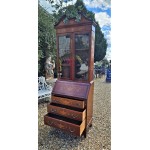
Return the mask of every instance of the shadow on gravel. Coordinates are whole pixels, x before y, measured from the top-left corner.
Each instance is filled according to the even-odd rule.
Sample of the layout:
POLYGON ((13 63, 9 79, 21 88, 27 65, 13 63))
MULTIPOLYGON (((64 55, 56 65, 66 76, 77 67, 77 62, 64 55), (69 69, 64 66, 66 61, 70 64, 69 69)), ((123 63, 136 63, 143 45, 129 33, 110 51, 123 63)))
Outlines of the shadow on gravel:
MULTIPOLYGON (((46 136, 48 137, 44 138, 48 141, 53 141, 53 144, 51 145, 51 149, 60 150, 65 150, 78 149, 79 144, 83 139, 84 141, 84 139, 83 135, 82 137, 78 137, 73 135, 70 135, 68 132, 68 134, 58 129, 52 128, 47 132, 46 136)), ((46 142, 48 147, 49 147, 49 142, 46 142)), ((44 146, 45 148, 46 146, 46 145, 44 146)), ((44 145, 44 143, 42 144, 44 145)), ((40 141, 39 142, 40 144, 40 141)))

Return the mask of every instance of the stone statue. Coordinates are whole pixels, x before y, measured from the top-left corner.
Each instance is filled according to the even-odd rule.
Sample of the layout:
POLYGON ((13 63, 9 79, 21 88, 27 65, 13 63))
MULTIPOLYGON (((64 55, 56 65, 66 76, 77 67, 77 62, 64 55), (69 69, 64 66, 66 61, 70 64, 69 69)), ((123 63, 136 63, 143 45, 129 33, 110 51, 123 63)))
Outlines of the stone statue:
POLYGON ((50 78, 54 78, 54 74, 53 70, 55 67, 55 61, 53 60, 52 62, 51 57, 50 55, 49 59, 48 57, 45 64, 46 78, 46 79, 50 78))

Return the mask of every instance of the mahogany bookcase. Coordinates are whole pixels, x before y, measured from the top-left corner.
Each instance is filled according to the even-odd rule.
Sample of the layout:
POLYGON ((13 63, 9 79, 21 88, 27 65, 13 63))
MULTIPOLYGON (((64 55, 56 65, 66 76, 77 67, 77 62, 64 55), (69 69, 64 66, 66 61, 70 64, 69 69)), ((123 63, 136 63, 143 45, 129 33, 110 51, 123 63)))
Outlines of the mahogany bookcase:
POLYGON ((64 23, 64 17, 61 18, 59 22, 55 26, 56 31, 57 55, 57 69, 58 79, 55 84, 52 92, 51 101, 47 106, 47 113, 44 117, 44 122, 46 125, 54 127, 78 136, 84 135, 86 138, 87 128, 92 126, 93 106, 94 79, 94 56, 95 34, 95 22, 86 17, 81 13, 81 20, 76 22, 75 18, 69 19, 67 23, 64 23))

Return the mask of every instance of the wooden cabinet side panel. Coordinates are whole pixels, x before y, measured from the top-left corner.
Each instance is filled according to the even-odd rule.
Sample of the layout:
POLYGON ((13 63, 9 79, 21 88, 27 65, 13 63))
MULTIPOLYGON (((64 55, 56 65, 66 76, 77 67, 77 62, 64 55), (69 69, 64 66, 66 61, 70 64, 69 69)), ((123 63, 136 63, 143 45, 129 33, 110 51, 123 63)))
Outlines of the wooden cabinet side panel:
POLYGON ((95 42, 95 33, 93 30, 91 33, 91 40, 90 44, 91 42, 90 49, 91 47, 90 54, 90 64, 88 65, 90 65, 89 69, 90 67, 89 74, 89 82, 91 82, 94 78, 94 73, 93 75, 94 69, 94 50, 95 46, 94 48, 95 42))
POLYGON ((94 81, 91 85, 88 98, 87 103, 87 126, 88 126, 92 123, 93 109, 93 100, 94 86, 94 81))

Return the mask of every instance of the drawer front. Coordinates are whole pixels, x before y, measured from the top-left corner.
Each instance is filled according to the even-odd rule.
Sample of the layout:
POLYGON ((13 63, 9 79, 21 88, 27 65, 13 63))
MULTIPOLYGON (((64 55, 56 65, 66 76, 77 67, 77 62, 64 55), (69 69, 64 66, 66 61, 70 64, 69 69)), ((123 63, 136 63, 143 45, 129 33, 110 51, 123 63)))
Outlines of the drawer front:
POLYGON ((83 121, 85 119, 86 111, 87 110, 79 111, 81 112, 77 111, 68 109, 60 107, 54 106, 50 104, 49 105, 48 103, 47 108, 48 113, 51 113, 63 116, 69 118, 80 121, 83 121))
POLYGON ((80 136, 83 132, 85 128, 85 120, 79 124, 80 125, 75 124, 65 121, 61 120, 51 117, 50 117, 47 115, 45 115, 44 118, 44 124, 50 126, 60 129, 73 134, 77 136, 80 136))
POLYGON ((58 97, 56 96, 52 96, 51 98, 53 103, 56 103, 65 105, 74 107, 84 109, 84 101, 80 101, 71 99, 58 97))

